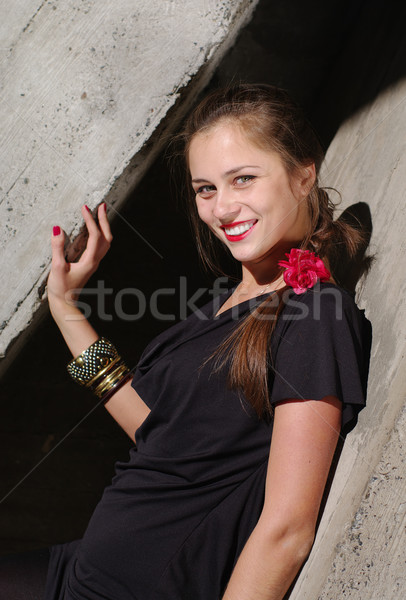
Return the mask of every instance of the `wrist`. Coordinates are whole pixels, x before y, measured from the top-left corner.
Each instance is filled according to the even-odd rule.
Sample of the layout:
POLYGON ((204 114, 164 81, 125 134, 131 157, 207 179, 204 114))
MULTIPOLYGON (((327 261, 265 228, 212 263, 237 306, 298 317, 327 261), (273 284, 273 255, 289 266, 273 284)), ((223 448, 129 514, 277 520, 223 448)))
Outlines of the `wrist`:
POLYGON ((51 314, 55 321, 66 320, 77 320, 85 318, 82 313, 77 306, 77 300, 72 298, 56 296, 52 294, 48 294, 48 301, 51 314))

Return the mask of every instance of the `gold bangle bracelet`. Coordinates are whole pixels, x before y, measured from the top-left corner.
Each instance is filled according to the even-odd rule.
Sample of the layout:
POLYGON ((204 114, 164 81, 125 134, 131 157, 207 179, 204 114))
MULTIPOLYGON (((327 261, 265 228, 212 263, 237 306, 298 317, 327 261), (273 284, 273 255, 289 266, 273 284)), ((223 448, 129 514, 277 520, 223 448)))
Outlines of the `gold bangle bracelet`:
POLYGON ((105 338, 100 338, 77 357, 67 365, 67 369, 74 381, 90 389, 99 398, 105 398, 105 396, 111 396, 112 391, 117 389, 130 375, 130 370, 125 364, 112 343, 105 338))
POLYGON ((100 398, 104 397, 107 393, 111 392, 123 378, 128 376, 131 373, 125 364, 121 364, 117 369, 108 376, 93 390, 96 395, 100 398))
POLYGON ((121 356, 117 356, 117 358, 113 359, 110 364, 109 364, 104 368, 99 371, 91 380, 84 384, 85 386, 90 388, 91 389, 95 387, 97 387, 99 380, 103 378, 105 376, 107 377, 110 372, 110 371, 115 369, 118 363, 122 362, 121 356))

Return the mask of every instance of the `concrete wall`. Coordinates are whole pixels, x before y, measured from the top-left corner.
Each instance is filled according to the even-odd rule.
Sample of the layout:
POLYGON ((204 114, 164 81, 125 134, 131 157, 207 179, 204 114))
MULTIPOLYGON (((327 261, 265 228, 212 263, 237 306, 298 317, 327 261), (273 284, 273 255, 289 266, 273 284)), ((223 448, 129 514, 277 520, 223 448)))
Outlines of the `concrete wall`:
POLYGON ((1 257, 0 324, 0 356, 4 356, 11 343, 28 325, 39 308, 50 260, 49 238, 52 226, 59 223, 73 240, 79 232, 79 208, 85 202, 92 209, 103 200, 107 200, 113 214, 143 174, 161 147, 156 131, 171 108, 175 106, 163 129, 172 129, 198 91, 208 80, 215 66, 249 17, 258 0, 118 0, 114 2, 107 0, 18 0, 12 4, 2 0, 0 6, 1 91, 0 118, 2 124, 0 174, 0 249, 1 257))
POLYGON ((371 271, 358 288, 359 305, 364 308, 373 326, 373 343, 367 409, 361 413, 359 424, 346 440, 313 550, 296 584, 289 600, 329 600, 336 598, 390 600, 403 599, 406 587, 405 548, 406 493, 404 444, 405 440, 406 361, 405 351, 406 329, 406 246, 404 233, 406 228, 405 187, 406 159, 406 81, 402 80, 381 93, 374 102, 362 109, 342 125, 328 151, 323 183, 337 188, 343 195, 342 209, 356 202, 366 202, 371 209, 373 228, 371 251, 375 256, 371 271))
MULTIPOLYGON (((1 14, 1 60, 2 162, 0 219, 1 227, 1 273, 3 282, 0 307, 4 324, 0 345, 3 353, 14 337, 28 324, 40 303, 39 293, 49 262, 48 239, 55 218, 73 238, 78 229, 77 210, 84 200, 92 207, 105 197, 117 208, 159 149, 154 133, 171 106, 176 105, 172 116, 179 116, 196 94, 256 2, 185 0, 142 2, 73 1, 55 2, 20 0, 12 5, 0 0, 1 14)), ((346 442, 313 550, 291 594, 291 600, 331 600, 336 598, 402 600, 406 586, 404 557, 406 503, 404 449, 406 377, 405 358, 405 205, 404 198, 406 127, 406 83, 401 79, 343 123, 329 150, 323 183, 337 187, 343 193, 343 208, 361 200, 370 206, 374 228, 370 250, 377 256, 368 277, 358 288, 358 299, 372 323, 374 336, 367 410, 362 411, 359 424, 346 442)), ((346 86, 356 98, 367 84, 372 98, 383 70, 392 68, 386 62, 391 45, 400 65, 401 55, 396 34, 389 41, 386 27, 368 28, 367 38, 380 34, 376 55, 362 51, 366 63, 346 86)), ((67 384, 58 373, 47 404, 42 387, 38 392, 38 414, 50 416, 56 389, 59 402, 67 384)), ((33 410, 32 397, 23 402, 23 394, 13 381, 10 402, 20 426, 19 412, 33 410)), ((342 91, 329 89, 327 112, 333 112, 342 91)), ((15 451, 6 438, 10 457, 18 456, 21 434, 17 429, 15 451)), ((80 446, 78 465, 90 454, 80 446)), ((21 520, 21 506, 16 502, 15 523, 21 520)), ((27 488, 28 507, 32 507, 34 494, 27 488)), ((383 11, 382 18, 395 22, 389 11, 383 11)), ((45 432, 54 434, 54 425, 43 425, 45 432)), ((291 62, 280 69, 291 72, 291 62)), ((396 19, 402 29, 404 20, 396 19)))

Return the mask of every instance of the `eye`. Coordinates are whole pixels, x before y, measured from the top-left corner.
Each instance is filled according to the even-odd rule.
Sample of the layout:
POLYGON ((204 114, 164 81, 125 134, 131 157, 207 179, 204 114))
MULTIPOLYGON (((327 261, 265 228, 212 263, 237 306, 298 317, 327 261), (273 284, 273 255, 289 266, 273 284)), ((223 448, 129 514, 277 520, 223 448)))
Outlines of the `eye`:
POLYGON ((203 197, 208 196, 214 192, 216 188, 212 185, 204 185, 199 187, 195 190, 195 194, 203 197))
POLYGON ((255 176, 251 175, 241 175, 235 179, 235 182, 238 184, 245 184, 255 179, 255 176))

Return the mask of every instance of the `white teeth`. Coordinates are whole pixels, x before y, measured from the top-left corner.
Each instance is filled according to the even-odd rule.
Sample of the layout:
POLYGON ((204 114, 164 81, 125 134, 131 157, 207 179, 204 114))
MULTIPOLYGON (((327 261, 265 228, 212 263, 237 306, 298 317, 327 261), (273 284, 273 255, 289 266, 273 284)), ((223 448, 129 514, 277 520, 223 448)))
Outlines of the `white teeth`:
POLYGON ((225 232, 229 235, 240 235, 248 230, 253 226, 254 222, 249 222, 244 224, 236 226, 232 228, 225 228, 225 232))

